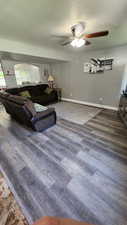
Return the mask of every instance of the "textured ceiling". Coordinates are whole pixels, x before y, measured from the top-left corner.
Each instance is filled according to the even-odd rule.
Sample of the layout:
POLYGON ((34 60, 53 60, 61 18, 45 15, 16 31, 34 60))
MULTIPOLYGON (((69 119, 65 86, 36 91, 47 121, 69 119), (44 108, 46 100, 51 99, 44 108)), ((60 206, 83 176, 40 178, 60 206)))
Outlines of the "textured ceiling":
MULTIPOLYGON (((55 35, 65 35, 69 34, 71 26, 80 21, 86 21, 86 33, 109 29, 110 33, 108 37, 99 38, 95 39, 91 39, 92 45, 84 48, 105 48, 117 45, 122 45, 127 43, 127 0, 90 0, 36 0, 0 0, 0 6, 1 10, 0 15, 0 37, 2 37, 13 40, 16 40, 37 45, 46 45, 55 47, 59 47, 60 38, 56 38, 55 35)), ((64 48, 71 49, 71 47, 60 47, 61 49, 64 48)))

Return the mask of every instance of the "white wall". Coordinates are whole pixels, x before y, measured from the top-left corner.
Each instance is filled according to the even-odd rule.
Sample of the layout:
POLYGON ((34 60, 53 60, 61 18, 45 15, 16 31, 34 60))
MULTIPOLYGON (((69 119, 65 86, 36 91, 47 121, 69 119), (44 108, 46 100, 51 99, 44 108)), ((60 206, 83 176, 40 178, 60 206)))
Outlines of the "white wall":
POLYGON ((127 89, 127 64, 125 64, 125 66, 123 78, 121 88, 121 93, 127 89))
POLYGON ((70 63, 53 65, 52 66, 57 85, 62 88, 63 92, 63 97, 66 98, 92 103, 105 105, 113 107, 117 107, 119 102, 120 92, 123 78, 127 79, 127 71, 126 67, 127 63, 127 46, 123 46, 125 47, 120 47, 98 51, 90 51, 85 53, 85 48, 84 52, 75 54, 76 57, 70 63), (84 63, 89 61, 91 57, 99 58, 104 56, 109 57, 114 57, 114 65, 112 71, 107 71, 101 74, 90 75, 89 73, 84 73, 83 68, 84 63))

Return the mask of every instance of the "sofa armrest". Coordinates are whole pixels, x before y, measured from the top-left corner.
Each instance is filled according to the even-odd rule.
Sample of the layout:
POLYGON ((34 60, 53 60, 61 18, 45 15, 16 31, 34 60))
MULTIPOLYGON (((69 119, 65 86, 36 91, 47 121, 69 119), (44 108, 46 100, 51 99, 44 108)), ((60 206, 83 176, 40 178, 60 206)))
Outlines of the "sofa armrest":
POLYGON ((37 112, 35 116, 30 120, 33 122, 35 122, 45 118, 46 117, 53 113, 56 114, 55 111, 55 109, 53 108, 49 108, 46 110, 41 112, 37 112))

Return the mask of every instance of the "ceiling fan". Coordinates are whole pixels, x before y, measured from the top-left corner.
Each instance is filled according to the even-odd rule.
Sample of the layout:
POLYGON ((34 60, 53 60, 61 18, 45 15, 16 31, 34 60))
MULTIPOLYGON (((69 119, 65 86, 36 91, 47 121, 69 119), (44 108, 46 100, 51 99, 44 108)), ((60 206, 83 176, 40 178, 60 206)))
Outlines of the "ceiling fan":
POLYGON ((71 27, 72 36, 66 38, 66 40, 65 40, 60 44, 63 46, 65 46, 69 44, 73 46, 73 47, 77 47, 77 48, 82 46, 85 45, 87 46, 91 44, 92 43, 87 40, 87 39, 100 37, 105 36, 107 36, 109 33, 109 31, 107 30, 93 33, 87 34, 84 33, 85 27, 85 23, 83 22, 79 22, 79 23, 71 27))

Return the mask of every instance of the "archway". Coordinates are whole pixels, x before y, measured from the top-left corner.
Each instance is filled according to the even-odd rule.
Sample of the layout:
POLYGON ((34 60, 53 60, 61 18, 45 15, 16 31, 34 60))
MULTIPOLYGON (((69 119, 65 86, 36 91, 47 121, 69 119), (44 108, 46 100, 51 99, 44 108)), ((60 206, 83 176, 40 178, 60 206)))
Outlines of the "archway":
POLYGON ((16 64, 14 67, 16 79, 18 85, 22 85, 26 83, 26 84, 31 83, 31 84, 34 83, 38 83, 40 80, 40 74, 39 67, 31 64, 20 63, 22 64, 16 64))

